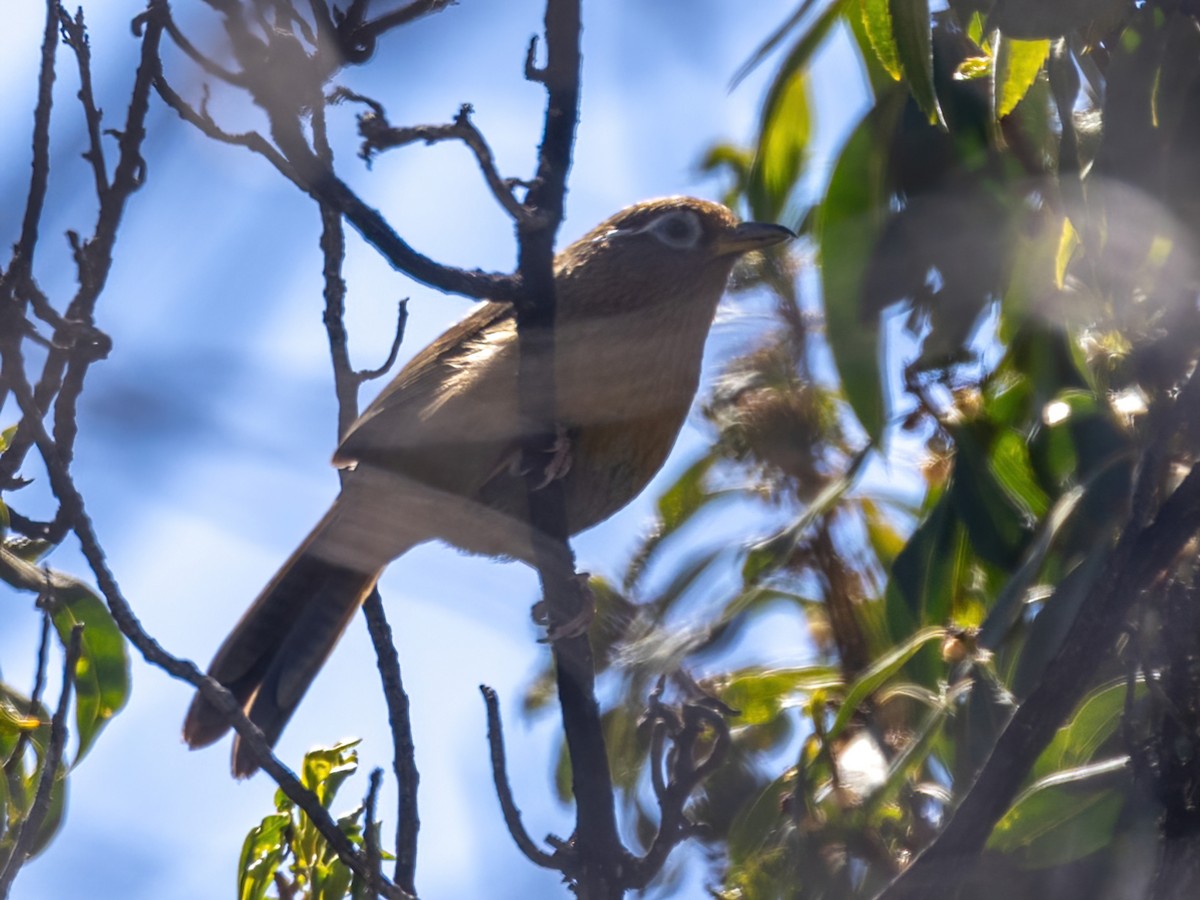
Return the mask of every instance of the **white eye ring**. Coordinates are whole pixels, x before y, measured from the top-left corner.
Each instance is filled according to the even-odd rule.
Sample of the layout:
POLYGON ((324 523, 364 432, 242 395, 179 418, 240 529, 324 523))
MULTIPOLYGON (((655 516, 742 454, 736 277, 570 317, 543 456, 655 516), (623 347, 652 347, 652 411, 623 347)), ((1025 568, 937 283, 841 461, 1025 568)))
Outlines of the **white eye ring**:
POLYGON ((679 210, 666 213, 657 217, 638 231, 651 233, 655 238, 668 247, 681 250, 691 249, 697 246, 703 236, 703 229, 698 216, 690 210, 679 210))

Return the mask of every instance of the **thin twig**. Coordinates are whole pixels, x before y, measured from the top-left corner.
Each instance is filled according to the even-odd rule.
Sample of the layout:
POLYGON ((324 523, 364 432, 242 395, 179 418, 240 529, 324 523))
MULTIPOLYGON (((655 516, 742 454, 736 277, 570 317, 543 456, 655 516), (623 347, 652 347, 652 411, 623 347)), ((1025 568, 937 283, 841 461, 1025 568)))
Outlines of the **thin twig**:
POLYGON ((695 831, 686 814, 687 805, 696 787, 722 764, 731 745, 729 727, 720 713, 701 703, 687 703, 678 714, 652 694, 649 713, 654 719, 656 750, 651 757, 652 766, 661 767, 665 757, 661 736, 669 734, 674 745, 669 775, 664 785, 660 770, 657 774, 655 789, 660 809, 660 820, 658 830, 646 854, 630 864, 625 886, 637 889, 645 887, 661 870, 672 850, 695 831), (711 739, 711 746, 702 758, 698 755, 701 743, 711 739))
POLYGON ((367 4, 355 2, 338 30, 343 56, 350 62, 360 63, 366 61, 373 54, 378 38, 388 31, 402 26, 424 16, 439 12, 455 4, 458 0, 416 0, 407 6, 384 14, 371 21, 362 21, 367 4))
POLYGON ((237 134, 225 132, 204 112, 191 107, 160 77, 155 86, 163 100, 184 119, 215 140, 244 147, 263 156, 284 176, 315 199, 336 209, 393 267, 420 282, 443 291, 479 299, 510 300, 519 291, 519 279, 506 275, 445 266, 417 252, 394 231, 381 214, 363 201, 329 169, 320 165, 314 156, 299 167, 256 132, 237 134), (302 168, 311 172, 306 177, 301 174, 302 168))
POLYGON ((33 801, 12 844, 11 853, 4 868, 0 873, 0 897, 7 897, 14 879, 27 860, 51 804, 51 795, 59 776, 65 750, 67 732, 66 719, 69 709, 75 670, 80 656, 83 624, 75 624, 72 629, 65 653, 61 690, 58 705, 51 721, 50 736, 43 760, 42 772, 33 801))
MULTIPOLYGON (((45 687, 48 664, 51 626, 50 615, 44 611, 41 620, 41 627, 38 652, 35 669, 35 674, 27 714, 38 719, 42 692, 45 687)), ((25 752, 31 739, 29 731, 22 729, 4 767, 5 774, 10 780, 18 776, 18 772, 22 765, 25 752)))
POLYGON ((364 801, 364 820, 363 827, 364 849, 367 864, 372 874, 368 882, 368 897, 378 898, 382 876, 382 856, 375 826, 378 795, 381 788, 383 774, 381 769, 375 767, 370 774, 368 791, 364 801))
POLYGON ((58 0, 46 0, 46 14, 41 52, 41 65, 38 81, 38 97, 34 117, 32 169, 21 231, 6 278, 20 277, 31 268, 33 255, 38 236, 50 172, 49 134, 53 97, 53 87, 56 76, 55 66, 58 37, 58 0))
MULTIPOLYGON (((7 270, 0 271, 0 307, 5 317, 0 323, 0 331, 11 331, 23 316, 23 309, 16 301, 21 295, 19 289, 32 273, 32 261, 38 237, 50 172, 49 133, 53 99, 53 87, 56 76, 55 65, 58 33, 57 24, 58 0, 46 0, 46 18, 44 28, 38 84, 38 97, 34 113, 31 172, 20 236, 14 247, 13 255, 7 270)), ((19 458, 18 453, 4 453, 4 459, 0 459, 0 484, 10 481, 18 465, 6 466, 2 463, 19 458)), ((7 399, 7 386, 0 382, 0 407, 7 399)))
POLYGON ((242 146, 264 157, 287 179, 303 190, 304 186, 299 177, 285 158, 269 141, 257 132, 234 133, 223 130, 207 112, 205 103, 198 109, 190 105, 171 87, 161 73, 154 82, 154 86, 161 99, 183 119, 211 139, 234 146, 242 146))
MULTIPOLYGON (((404 689, 399 660, 378 589, 374 588, 365 600, 363 610, 377 659, 393 741, 393 765, 398 787, 398 804, 394 880, 404 890, 415 895, 415 874, 420 823, 417 798, 419 782, 408 697, 404 689)), ((345 254, 345 241, 341 215, 327 204, 321 204, 324 289, 325 306, 323 316, 330 347, 338 411, 338 437, 343 439, 358 415, 358 389, 366 376, 353 370, 349 355, 347 331, 344 324, 346 284, 342 272, 345 254)), ((318 158, 324 166, 332 170, 333 152, 327 139, 325 109, 322 103, 313 110, 312 134, 318 158)), ((407 306, 401 302, 399 323, 385 370, 393 364, 403 338, 407 306)))
POLYGON ((226 83, 243 88, 247 87, 247 80, 244 74, 227 69, 204 54, 195 47, 179 28, 173 17, 168 14, 165 19, 164 26, 168 35, 184 54, 208 74, 226 83))
MULTIPOLYGON (((286 795, 310 817, 316 827, 351 870, 363 878, 369 878, 369 870, 362 855, 351 843, 319 801, 274 754, 259 728, 252 723, 231 693, 213 679, 203 674, 194 663, 173 656, 146 632, 121 591, 108 565, 80 495, 68 470, 59 458, 55 447, 36 412, 31 388, 25 378, 19 352, 10 346, 5 348, 1 375, 8 380, 23 415, 22 427, 29 429, 45 464, 52 491, 70 517, 84 557, 96 578, 97 583, 120 630, 149 663, 197 688, 203 697, 218 709, 237 733, 257 764, 270 774, 286 795)), ((411 894, 389 883, 383 885, 382 893, 387 897, 407 900, 411 894)))
POLYGON ((541 850, 528 834, 521 820, 521 814, 514 800, 508 778, 503 736, 498 697, 494 689, 482 684, 480 690, 486 703, 488 728, 487 732, 494 782, 506 825, 510 834, 520 850, 529 860, 540 867, 561 870, 562 866, 556 857, 541 850))
POLYGON ((90 47, 81 6, 73 19, 63 8, 59 7, 60 22, 65 42, 75 54, 80 80, 80 89, 78 97, 83 107, 89 142, 89 149, 83 156, 92 166, 97 196, 104 196, 109 188, 101 131, 102 113, 95 103, 90 64, 91 60, 90 47))
POLYGON ((375 369, 361 370, 355 372, 355 377, 358 382, 362 383, 382 377, 388 373, 395 363, 404 339, 408 317, 408 298, 399 301, 397 323, 391 347, 383 364, 375 369))
POLYGON ((429 145, 447 141, 461 141, 471 150, 493 196, 516 222, 535 226, 534 213, 513 196, 514 180, 503 178, 497 169, 491 148, 482 134, 471 120, 472 106, 464 103, 452 122, 444 125, 422 125, 395 127, 390 125, 382 105, 361 95, 343 88, 333 92, 334 100, 349 100, 368 104, 372 111, 358 116, 359 132, 363 140, 359 156, 368 161, 379 152, 420 142, 429 145))
POLYGON ((409 699, 403 685, 399 660, 378 590, 372 590, 363 607, 380 672, 393 740, 393 765, 398 787, 398 803, 394 882, 415 895, 415 874, 420 823, 418 801, 419 774, 415 761, 415 746, 412 732, 409 699))
MULTIPOLYGON (((159 67, 158 56, 165 0, 151 0, 150 8, 134 20, 135 32, 145 32, 124 128, 117 133, 119 157, 109 188, 98 197, 100 209, 93 235, 85 243, 73 235, 79 287, 62 318, 63 328, 56 330, 53 349, 48 353, 34 393, 35 406, 39 419, 46 414, 52 401, 72 404, 75 399, 64 388, 63 377, 70 361, 79 355, 90 363, 107 353, 108 339, 92 326, 95 306, 111 269, 118 228, 128 199, 141 185, 146 171, 141 152, 152 84, 159 67)), ((19 428, 8 448, 0 458, 0 484, 10 481, 24 459, 31 445, 30 428, 19 428)), ((82 386, 83 376, 77 372, 73 384, 82 386)), ((56 37, 58 20, 55 4, 56 37)))

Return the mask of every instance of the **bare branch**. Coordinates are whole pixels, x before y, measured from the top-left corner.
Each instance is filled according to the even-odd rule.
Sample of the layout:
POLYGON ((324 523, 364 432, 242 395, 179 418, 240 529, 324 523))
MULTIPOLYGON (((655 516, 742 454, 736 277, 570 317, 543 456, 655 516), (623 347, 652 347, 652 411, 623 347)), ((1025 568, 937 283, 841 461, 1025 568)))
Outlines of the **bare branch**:
POLYGON ((455 4, 458 0, 416 0, 408 5, 384 14, 371 21, 365 21, 367 1, 354 0, 338 28, 339 41, 343 56, 348 62, 357 63, 365 62, 373 54, 378 39, 386 32, 407 24, 421 17, 439 12, 455 4))
POLYGON ((472 152, 493 196, 516 222, 534 226, 533 212, 514 197, 513 187, 523 182, 502 177, 497 170, 493 154, 483 135, 470 119, 472 108, 470 104, 463 104, 453 122, 445 125, 421 125, 395 128, 389 124, 382 104, 345 89, 339 89, 332 94, 333 101, 348 100, 365 103, 370 106, 372 112, 361 114, 358 118, 360 135, 363 139, 360 156, 369 162, 376 153, 422 141, 427 145, 454 140, 462 141, 472 152))
POLYGON ((170 13, 165 15, 164 28, 174 44, 190 59, 209 75, 229 84, 243 88, 249 86, 245 75, 225 68, 198 50, 183 33, 179 28, 170 13))
POLYGON ((395 363, 404 338, 408 316, 408 298, 400 301, 398 305, 398 318, 392 344, 387 357, 380 367, 368 370, 360 370, 354 374, 360 383, 380 378, 387 374, 395 363))
POLYGON ((197 128, 206 136, 222 143, 244 147, 263 156, 285 177, 303 190, 302 182, 282 154, 265 138, 256 132, 234 133, 224 131, 206 111, 207 96, 199 109, 194 108, 172 89, 161 73, 154 82, 154 86, 161 99, 183 119, 197 128))
POLYGON ((256 131, 239 134, 224 132, 205 111, 192 108, 160 77, 154 84, 163 100, 184 119, 215 140, 245 147, 265 157, 290 181, 320 202, 333 207, 355 227, 394 267, 421 282, 443 291, 481 299, 505 300, 514 297, 518 289, 518 280, 511 276, 459 269, 440 264, 419 253, 398 236, 378 211, 368 206, 326 166, 321 165, 314 155, 306 159, 303 166, 297 166, 256 131), (302 176, 301 169, 309 173, 302 176))
MULTIPOLYGON (((70 519, 84 557, 95 575, 97 583, 120 630, 149 663, 197 688, 207 701, 214 705, 230 723, 261 768, 268 772, 285 794, 310 817, 316 827, 351 870, 364 878, 370 878, 370 871, 363 856, 350 842, 320 802, 272 752, 262 733, 248 718, 232 694, 217 682, 201 673, 194 663, 171 655, 146 632, 122 593, 107 563, 85 508, 83 499, 38 416, 32 390, 25 378, 19 349, 10 343, 4 349, 0 374, 8 381, 23 415, 21 428, 29 430, 45 464, 53 492, 70 519)), ((407 900, 411 895, 390 883, 382 886, 386 897, 407 900)))
POLYGON ((49 131, 53 97, 53 87, 56 75, 55 66, 58 32, 58 0, 46 0, 46 15, 41 52, 41 65, 38 82, 38 97, 34 118, 32 170, 20 237, 15 248, 14 256, 3 282, 22 276, 30 270, 46 194, 50 169, 49 146, 49 131))
POLYGON ((382 856, 378 841, 378 836, 374 827, 379 792, 381 788, 383 774, 381 769, 375 768, 370 774, 368 791, 364 801, 364 820, 363 827, 364 849, 367 864, 372 874, 368 882, 369 897, 378 898, 382 879, 382 856))
POLYGON ((419 775, 416 766, 408 696, 402 682, 399 660, 378 590, 373 590, 364 604, 364 613, 376 655, 389 715, 389 723, 393 738, 393 764, 398 786, 398 803, 394 882, 415 895, 415 871, 417 859, 417 844, 420 825, 417 798, 419 775))
MULTIPOLYGON (((418 837, 420 825, 417 798, 419 775, 416 765, 408 697, 404 689, 399 660, 379 592, 375 587, 365 600, 363 610, 376 655, 393 739, 393 765, 398 787, 398 807, 394 879, 401 888, 414 895, 418 837)), ((358 388, 369 373, 354 372, 349 358, 348 341, 344 320, 346 285, 342 274, 345 252, 345 242, 341 216, 330 206, 321 203, 322 231, 321 246, 324 260, 325 298, 324 320, 330 345, 338 410, 338 439, 347 433, 358 414, 358 388)), ((319 105, 313 112, 313 138, 319 159, 331 169, 334 154, 327 140, 324 107, 319 105)), ((403 338, 408 309, 402 300, 400 307, 400 320, 384 371, 393 364, 403 338)))
POLYGON ((503 736, 498 697, 494 689, 482 684, 480 690, 486 703, 488 727, 487 735, 490 751, 494 782, 507 828, 517 846, 530 861, 543 868, 562 870, 562 865, 556 857, 541 850, 528 834, 521 820, 521 813, 515 803, 508 779, 503 736))
POLYGON ((79 99, 83 107, 90 147, 83 157, 92 165, 97 196, 104 196, 109 188, 101 131, 102 113, 95 104, 90 65, 91 60, 89 43, 82 8, 78 9, 75 18, 70 17, 64 8, 59 7, 60 23, 65 42, 75 54, 80 80, 79 99))
POLYGON ((692 835, 695 827, 686 815, 686 808, 696 787, 722 764, 732 743, 728 726, 720 713, 701 702, 687 703, 678 711, 662 703, 662 680, 651 695, 646 718, 653 726, 651 752, 652 778, 660 809, 659 828, 646 854, 630 866, 626 886, 640 889, 650 882, 661 870, 673 848, 692 835), (662 768, 668 757, 664 745, 668 735, 675 747, 669 757, 669 774, 664 782, 662 768), (704 756, 699 755, 706 743, 710 745, 704 756))

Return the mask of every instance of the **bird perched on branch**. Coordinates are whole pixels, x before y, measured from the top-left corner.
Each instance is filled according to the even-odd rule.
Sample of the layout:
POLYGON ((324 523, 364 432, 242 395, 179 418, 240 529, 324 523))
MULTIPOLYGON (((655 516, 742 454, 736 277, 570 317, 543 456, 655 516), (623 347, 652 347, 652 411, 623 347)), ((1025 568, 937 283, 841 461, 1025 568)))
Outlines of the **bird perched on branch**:
MULTIPOLYGON (((526 481, 520 468, 521 434, 517 389, 518 356, 515 310, 509 303, 485 302, 413 358, 350 428, 333 459, 345 472, 341 493, 326 514, 242 617, 215 655, 208 673, 230 690, 273 745, 347 625, 388 563, 419 543, 437 539, 473 553, 532 560, 526 481)), ((773 246, 794 236, 780 225, 738 222, 725 206, 692 198, 670 198, 634 204, 604 222, 556 256, 555 409, 569 461, 546 462, 552 477, 561 478, 569 529, 574 534, 603 520, 633 500, 663 464, 683 424, 697 388, 705 339, 734 262, 745 252, 773 246)), ((183 737, 193 749, 214 742, 230 728, 224 716, 198 693, 187 714, 183 737)), ((239 778, 253 773, 257 764, 235 739, 232 769, 239 778)))

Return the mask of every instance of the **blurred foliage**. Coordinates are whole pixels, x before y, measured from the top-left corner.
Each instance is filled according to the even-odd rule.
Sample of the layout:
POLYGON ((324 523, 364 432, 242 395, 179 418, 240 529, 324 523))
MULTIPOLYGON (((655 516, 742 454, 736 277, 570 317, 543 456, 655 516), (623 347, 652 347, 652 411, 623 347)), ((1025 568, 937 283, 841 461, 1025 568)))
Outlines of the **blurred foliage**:
MULTIPOLYGON (((4 514, 0 529, 0 579, 17 590, 33 595, 44 619, 43 640, 33 698, 0 679, 0 802, 0 872, 4 869, 30 815, 39 785, 46 776, 52 779, 49 807, 27 852, 34 856, 50 842, 62 823, 69 770, 82 761, 107 723, 127 704, 130 690, 129 660, 125 641, 103 601, 87 585, 66 574, 37 565, 55 546, 8 533, 7 508, 0 504, 4 514), (70 675, 74 701, 74 753, 56 761, 48 754, 51 714, 39 698, 46 688, 50 632, 57 634, 64 652, 75 625, 83 625, 79 658, 70 675)), ((13 429, 6 430, 0 440, 0 452, 12 437, 13 429)))
MULTIPOLYGON (((952 0, 933 13, 925 0, 803 0, 746 65, 776 65, 751 147, 713 146, 703 166, 729 180, 725 199, 754 219, 781 220, 799 230, 819 272, 810 280, 783 252, 748 262, 736 285, 773 298, 774 323, 725 368, 705 407, 713 444, 660 496, 658 527, 639 545, 619 583, 596 580, 595 652, 608 674, 610 752, 631 834, 652 835, 657 824, 643 709, 660 677, 679 704, 710 698, 728 707, 733 751, 692 802, 690 814, 712 855, 711 888, 721 898, 869 897, 881 891, 943 825, 1013 711, 1039 681, 1097 580, 1116 537, 1130 523, 1144 523, 1192 466, 1198 447, 1194 428, 1169 429, 1167 414, 1200 354, 1197 257, 1200 206, 1200 31, 1195 4, 1167 0, 1079 2, 952 0), (859 58, 872 99, 819 185, 804 176, 815 131, 813 59, 833 41, 848 43, 859 58), (800 291, 820 283, 823 315, 800 291), (806 639, 780 650, 790 621, 806 639)), ((1131 622, 1114 624, 1112 654, 1100 661, 1092 689, 1034 765, 1023 791, 992 833, 975 896, 1103 896, 1107 884, 1141 897, 1154 871, 1156 824, 1165 807, 1196 828, 1200 627, 1172 628, 1166 622, 1199 622, 1193 560, 1182 560, 1146 595, 1131 622)), ((554 689, 544 676, 529 689, 528 709, 541 707, 554 689)))
MULTIPOLYGON (((269 897, 303 900, 337 900, 372 896, 365 881, 350 871, 309 819, 282 791, 276 791, 276 809, 248 834, 244 842, 237 875, 239 900, 262 900, 269 897)), ((313 750, 305 755, 300 774, 301 784, 315 793, 322 806, 329 810, 344 782, 358 770, 356 740, 313 750)), ((362 848, 365 843, 363 820, 366 807, 361 805, 335 820, 352 845, 362 848)), ((371 823, 377 848, 379 823, 371 823)), ((378 859, 391 859, 390 855, 381 852, 378 859)))

